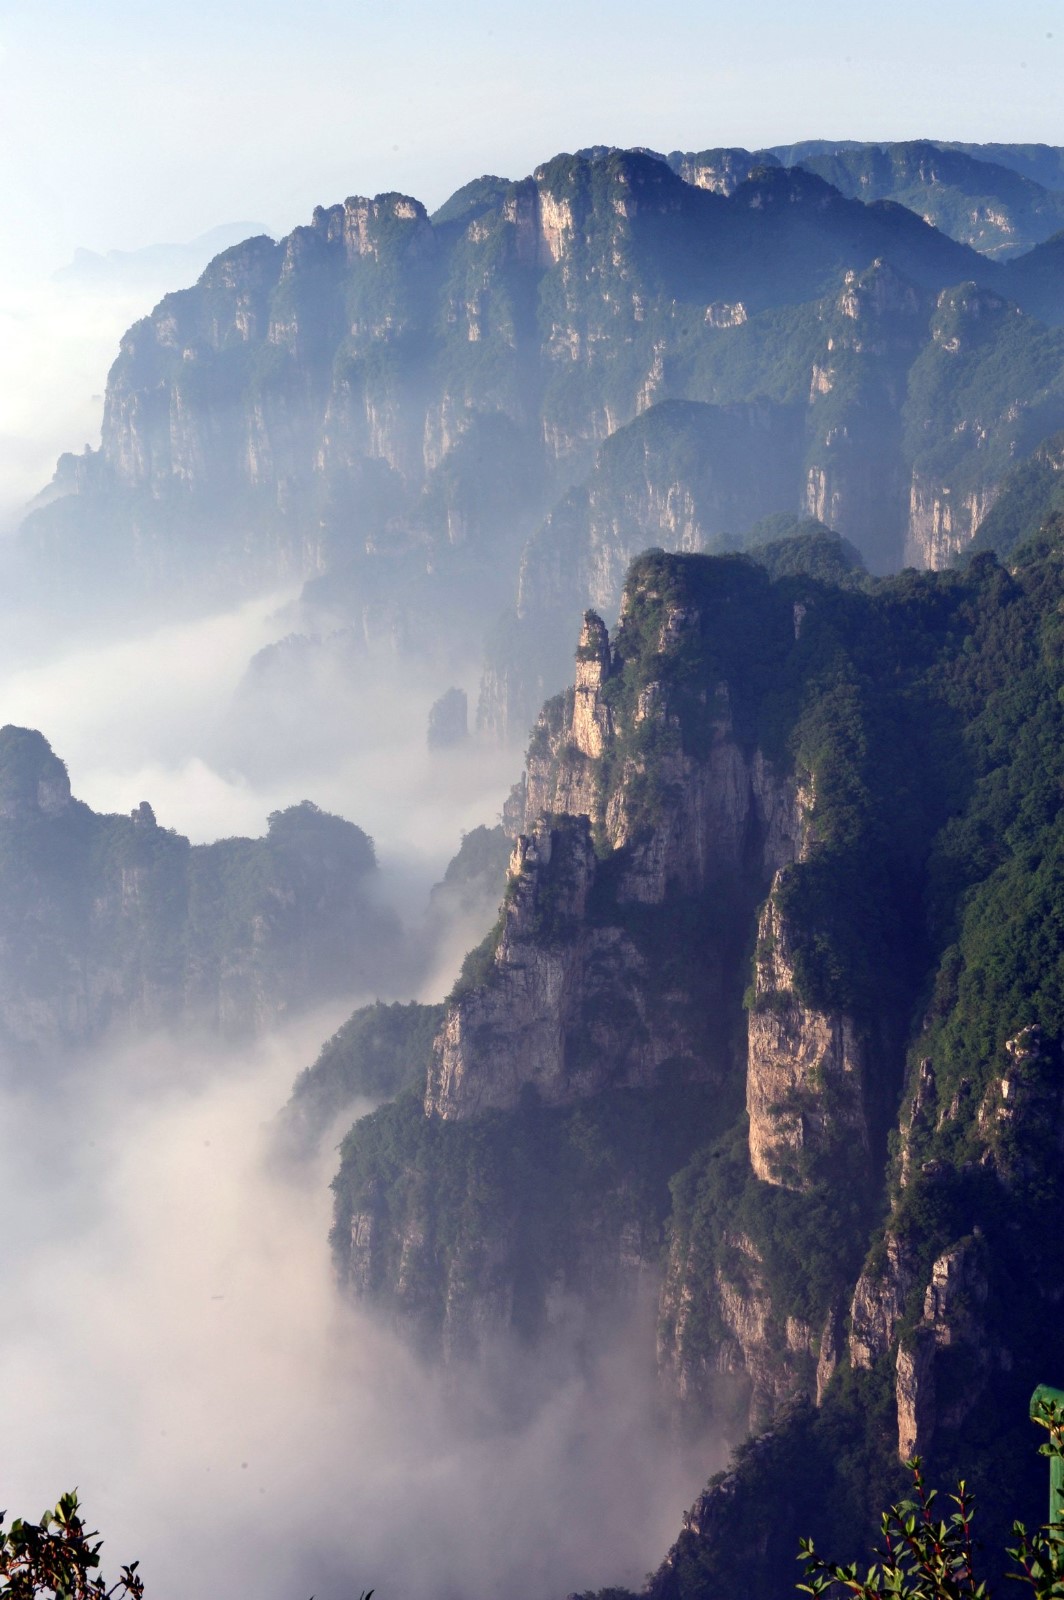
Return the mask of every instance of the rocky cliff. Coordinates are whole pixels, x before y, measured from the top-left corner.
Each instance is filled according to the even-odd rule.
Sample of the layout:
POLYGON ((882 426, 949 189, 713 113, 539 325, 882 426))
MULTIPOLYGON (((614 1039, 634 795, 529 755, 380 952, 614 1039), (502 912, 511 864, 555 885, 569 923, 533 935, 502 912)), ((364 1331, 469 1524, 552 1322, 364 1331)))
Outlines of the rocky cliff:
MULTIPOLYGON (((675 561, 644 557, 630 574, 616 637, 589 611, 578 645, 575 688, 544 711, 507 814, 517 837, 497 928, 466 964, 437 1036, 421 1105, 421 1139, 434 1141, 435 1161, 475 1137, 512 1141, 525 1118, 538 1116, 559 1140, 590 1107, 619 1102, 661 1118, 673 1148, 690 1152, 750 1103, 739 1182, 806 1193, 816 1182, 817 1163, 846 1143, 851 1161, 870 1144, 862 1041, 849 1013, 811 1004, 789 964, 775 887, 815 850, 814 781, 778 741, 758 737, 760 693, 802 643, 804 612, 818 585, 801 577, 775 584, 749 561, 675 561), (743 1012, 760 914, 754 998, 743 1012), (708 1110, 673 1123, 684 1097, 708 1110), (746 622, 762 605, 762 632, 749 632, 746 622), (770 957, 768 923, 780 933, 770 957)), ((739 1428, 804 1387, 815 1389, 828 1306, 818 1307, 816 1324, 779 1301, 758 1229, 729 1231, 729 1263, 710 1266, 674 1211, 662 1309, 661 1360, 682 1402, 729 1405, 739 1428), (722 1331, 713 1356, 706 1344, 706 1317, 722 1331), (795 1357, 781 1375, 780 1338, 795 1357), (710 1370, 732 1375, 728 1386, 710 1381, 710 1370)), ((382 1298, 447 1351, 474 1349, 514 1319, 515 1240, 480 1241, 493 1265, 488 1280, 460 1264, 452 1243, 439 1267, 440 1229, 456 1234, 425 1199, 395 1204, 367 1130, 359 1126, 347 1147, 335 1239, 342 1274, 361 1291, 382 1298), (410 1299, 404 1251, 433 1257, 436 1288, 426 1303, 410 1299), (465 1285, 459 1302, 452 1295, 455 1272, 465 1285)), ((643 1274, 654 1270, 667 1218, 666 1172, 639 1199, 621 1167, 611 1243, 592 1280, 620 1294, 633 1247, 643 1274)), ((582 1218, 563 1200, 569 1249, 593 1255, 582 1218)), ((548 1268, 532 1321, 549 1321, 548 1268)))
POLYGON ((732 1594, 744 1574, 765 1594, 789 1593, 797 1534, 812 1533, 844 1553, 874 1538, 868 1512, 899 1491, 899 1459, 918 1448, 937 1470, 991 1482, 1011 1514, 1026 1491, 1022 1452, 1003 1458, 999 1438, 1021 1424, 1032 1384, 1053 1368, 1061 1247, 1043 1217, 1059 1200, 1062 1141, 1059 946, 1062 547, 1051 524, 1007 572, 987 556, 958 571, 838 586, 797 571, 775 577, 746 559, 648 554, 632 565, 614 633, 593 613, 584 618, 573 688, 545 707, 506 817, 517 839, 499 925, 468 962, 444 1013, 423 1085, 355 1126, 343 1147, 333 1240, 340 1276, 438 1356, 473 1358, 500 1335, 539 1339, 583 1308, 616 1320, 637 1282, 658 1287, 657 1353, 664 1386, 681 1417, 710 1417, 733 1438, 769 1429, 700 1500, 649 1592, 679 1599, 732 1594))
MULTIPOLYGON (((837 291, 811 304, 736 323, 698 358, 662 357, 652 405, 602 444, 591 474, 562 500, 528 540, 521 555, 515 611, 491 639, 477 720, 483 731, 509 738, 532 724, 539 701, 565 682, 567 635, 576 626, 576 606, 591 604, 610 621, 618 613, 622 573, 641 546, 707 551, 752 547, 772 510, 798 510, 854 539, 872 571, 947 566, 975 540, 1019 462, 1036 459, 1046 422, 1064 418, 1060 337, 1021 315, 1000 296, 971 284, 934 294, 882 259, 844 273, 837 291), (761 394, 756 405, 745 399, 753 371, 761 394), (773 370, 761 364, 771 349, 773 370)), ((1006 539, 1011 519, 998 519, 981 542, 987 548, 1006 539)))
MULTIPOLYGON (((109 377, 100 449, 62 459, 47 498, 27 519, 12 581, 23 594, 91 592, 98 608, 186 605, 304 580, 310 633, 343 626, 361 637, 455 658, 478 652, 486 622, 513 606, 532 643, 504 639, 491 653, 482 726, 523 739, 527 711, 562 682, 571 631, 587 604, 613 619, 626 563, 648 544, 677 550, 732 547, 766 513, 808 511, 857 541, 874 569, 944 561, 977 530, 1010 452, 1025 453, 1064 418, 1052 357, 1055 336, 1020 318, 1007 353, 986 351, 985 370, 1012 390, 993 411, 969 400, 945 431, 908 382, 914 358, 934 341, 933 300, 961 280, 1024 302, 1026 280, 937 232, 907 210, 848 199, 812 173, 714 151, 688 159, 606 149, 556 157, 522 181, 477 180, 430 218, 417 200, 392 193, 322 208, 284 240, 250 239, 216 257, 194 287, 168 296, 125 336, 109 377), (534 644, 560 590, 569 608, 538 655, 534 644)), ((1032 290, 1044 315, 1044 271, 1032 290)))

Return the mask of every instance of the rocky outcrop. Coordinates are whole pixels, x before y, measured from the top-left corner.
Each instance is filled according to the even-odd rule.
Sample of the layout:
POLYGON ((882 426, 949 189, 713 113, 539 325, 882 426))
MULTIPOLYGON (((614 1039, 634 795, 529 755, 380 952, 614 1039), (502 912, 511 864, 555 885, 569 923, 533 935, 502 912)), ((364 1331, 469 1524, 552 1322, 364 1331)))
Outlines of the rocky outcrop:
MULTIPOLYGON (((446 1011, 420 1104, 397 1105, 382 1137, 352 1133, 339 1182, 338 1250, 350 1252, 352 1281, 401 1318, 432 1319, 440 1352, 482 1347, 489 1329, 544 1328, 581 1272, 620 1295, 630 1259, 653 1281, 660 1269, 658 1367, 685 1420, 712 1418, 721 1436, 737 1439, 806 1400, 820 1471, 852 1487, 886 1455, 949 1448, 994 1379, 1020 1381, 1001 1309, 1040 1242, 1011 1223, 1059 1172, 1063 1126, 1057 1041, 1017 1031, 991 1064, 980 1055, 993 1015, 954 1035, 957 993, 985 995, 984 952, 1013 972, 1017 938, 969 937, 982 890, 964 893, 965 927, 929 972, 925 944, 954 931, 943 887, 972 810, 954 788, 961 756, 978 754, 995 807, 1003 742, 990 704, 991 750, 979 722, 951 740, 938 696, 963 686, 986 705, 988 673, 1009 710, 1029 692, 1054 726, 1057 684, 1046 687, 1041 611, 1021 598, 1059 581, 1058 559, 1010 574, 982 561, 947 584, 931 578, 837 590, 793 572, 775 579, 749 560, 649 552, 633 565, 614 632, 585 612, 573 688, 545 706, 506 819, 516 838, 504 911, 492 939, 470 957, 446 1011), (590 1226, 601 1188, 632 1193, 633 1161, 668 1128, 676 1138, 632 1213, 590 1226), (548 1228, 537 1207, 555 1171, 567 1174, 548 1228), (925 765, 909 790, 914 731, 925 765), (920 647, 929 597, 935 598, 927 656, 920 647), (997 661, 999 629, 1009 637, 1009 660, 997 661)), ((1014 1313, 1035 1331, 1061 1280, 1050 1273, 1014 1313)), ((1029 1015, 1027 991, 1003 1002, 1029 1015)))
MULTIPOLYGON (((542 1250, 545 1205, 515 1208, 510 1194, 497 1192, 489 1224, 471 1228, 451 1211, 442 1227, 438 1197, 411 1191, 401 1209, 379 1192, 364 1192, 333 1233, 334 1251, 344 1285, 358 1297, 373 1300, 426 1357, 450 1365, 489 1357, 518 1330, 545 1339, 586 1334, 600 1312, 614 1319, 643 1295, 656 1270, 661 1231, 623 1184, 606 1184, 569 1220, 548 1261, 529 1260, 537 1239, 542 1250)), ((482 1173, 468 1173, 470 1199, 492 1181, 482 1173)))
POLYGON ((470 186, 430 219, 419 201, 393 192, 321 208, 284 240, 250 239, 215 258, 195 287, 170 296, 125 335, 108 382, 101 449, 63 462, 50 497, 26 522, 24 577, 71 571, 113 605, 151 597, 170 603, 307 579, 352 621, 368 609, 386 614, 371 630, 464 653, 489 618, 514 605, 531 633, 517 662, 491 663, 481 725, 522 738, 544 694, 560 687, 570 627, 587 604, 612 617, 627 560, 651 543, 678 550, 721 549, 762 517, 808 504, 868 544, 874 566, 898 565, 912 460, 896 461, 896 419, 904 400, 904 300, 992 271, 977 256, 928 229, 911 235, 900 211, 872 211, 812 177, 737 150, 661 159, 648 152, 604 149, 556 157, 522 180, 470 186), (847 272, 846 305, 862 302, 859 316, 826 300, 825 344, 804 375, 788 368, 808 346, 808 307, 847 272), (574 542, 565 496, 583 482, 586 516, 574 542), (909 286, 890 296, 861 287, 869 270, 909 286), (570 610, 548 641, 543 628, 559 595, 570 610), (789 312, 768 342, 757 319, 789 312), (648 424, 606 459, 612 443, 636 422, 648 424), (861 360, 856 383, 844 371, 851 353, 861 360), (694 441, 684 405, 702 414, 694 441))
MULTIPOLYGON (((736 736, 727 681, 707 686, 703 700, 712 711, 708 744, 687 751, 664 683, 646 683, 619 724, 609 696, 615 666, 607 631, 596 613, 587 613, 580 637, 574 690, 545 710, 531 744, 526 775, 507 812, 518 836, 502 918, 483 983, 451 1002, 426 1096, 426 1110, 451 1119, 513 1106, 526 1085, 552 1103, 562 1103, 615 1086, 649 1085, 665 1060, 698 1061, 698 1035, 680 1021, 691 1000, 680 990, 662 995, 657 970, 632 939, 628 906, 665 909, 671 897, 698 898, 737 881, 753 897, 774 871, 798 855, 804 821, 794 780, 780 776, 759 750, 744 748, 736 736), (661 800, 648 827, 646 815, 647 762, 624 739, 633 732, 641 739, 660 729, 652 783, 661 800), (595 898, 611 908, 589 919, 588 908, 595 898)), ((673 604, 662 615, 658 644, 664 655, 681 650, 702 626, 698 607, 673 604)), ((720 983, 727 959, 722 952, 711 960, 720 983)))
POLYGON ((739 147, 725 147, 698 152, 672 152, 668 158, 670 165, 688 183, 715 193, 731 195, 760 167, 776 167, 780 165, 779 159, 768 152, 754 153, 739 147))
POLYGON ((672 551, 692 552, 728 549, 737 533, 779 508, 794 509, 800 502, 802 419, 797 407, 760 402, 738 405, 714 405, 669 398, 660 387, 653 406, 612 434, 599 451, 589 478, 560 502, 530 537, 521 555, 515 616, 508 636, 490 659, 481 697, 480 725, 497 736, 523 735, 543 698, 560 688, 568 672, 567 658, 581 606, 590 606, 611 622, 618 615, 624 576, 632 560, 649 545, 672 551))
POLYGON ((928 1450, 934 1429, 935 1415, 934 1364, 934 1341, 928 1329, 920 1327, 906 1341, 899 1344, 896 1363, 896 1401, 898 1428, 898 1457, 903 1462, 928 1450))
MULTIPOLYGON (((894 1349, 898 1452, 901 1460, 929 1451, 939 1428, 957 1431, 979 1402, 993 1370, 1011 1365, 1012 1357, 992 1338, 986 1317, 990 1287, 988 1251, 979 1225, 936 1255, 929 1269, 919 1270, 916 1244, 910 1223, 903 1234, 891 1226, 858 1281, 850 1312, 849 1358, 853 1367, 868 1370, 894 1349)), ((967 1127, 975 1138, 979 1167, 993 1171, 1004 1189, 1029 1177, 1049 1150, 1059 1151, 1062 1137, 1060 1088, 1052 1055, 1044 1050, 1040 1029, 1034 1024, 1006 1043, 1007 1071, 993 1082, 977 1105, 969 1078, 960 1078, 951 1096, 940 1096, 931 1058, 919 1060, 912 1093, 902 1115, 897 1177, 899 1197, 917 1185, 928 1191, 951 1180, 951 1165, 933 1154, 936 1136, 967 1127)))
POLYGON ((905 564, 935 570, 946 568, 972 541, 996 501, 999 490, 998 483, 990 483, 978 489, 955 495, 950 484, 931 483, 914 470, 910 494, 909 516, 904 555, 905 564))
POLYGON ((930 1058, 923 1058, 919 1064, 915 1087, 909 1103, 903 1124, 899 1168, 899 1187, 905 1188, 911 1180, 913 1173, 913 1152, 915 1143, 922 1141, 933 1124, 933 1115, 937 1102, 935 1073, 930 1058))
POLYGON ((1030 1024, 1006 1042, 1004 1070, 992 1079, 976 1110, 976 1123, 982 1147, 980 1164, 994 1172, 1005 1190, 1015 1189, 1035 1174, 1047 1158, 1064 1149, 1064 1096, 1057 1066, 1057 1053, 1048 1047, 1039 1024, 1030 1024))
POLYGON ((726 1235, 722 1261, 715 1267, 711 1284, 701 1284, 689 1242, 673 1237, 664 1275, 659 1314, 658 1365, 668 1389, 684 1409, 711 1413, 722 1427, 739 1436, 763 1428, 797 1397, 812 1397, 818 1391, 818 1370, 823 1362, 822 1384, 830 1382, 832 1328, 815 1330, 799 1317, 780 1313, 767 1285, 762 1254, 751 1237, 739 1232, 726 1235), (715 1331, 708 1341, 703 1329, 708 1318, 715 1331))
POLYGON ((813 364, 809 379, 803 504, 807 513, 852 538, 857 537, 871 570, 893 570, 899 563, 906 469, 901 413, 912 364, 926 338, 931 305, 928 297, 887 262, 879 259, 864 271, 848 270, 838 295, 820 306, 823 347, 813 364), (846 396, 861 394, 861 404, 855 408, 846 396))
POLYGON ((532 834, 519 837, 510 868, 510 881, 488 981, 451 1001, 439 1038, 425 1097, 426 1113, 454 1119, 516 1106, 523 1089, 532 1087, 547 1104, 564 1104, 610 1087, 647 1085, 664 1059, 691 1054, 679 1023, 670 1028, 662 1015, 649 1027, 648 963, 619 925, 587 926, 586 914, 598 867, 587 817, 542 819, 532 834))
POLYGON ((850 1311, 849 1358, 855 1368, 868 1370, 890 1349, 905 1313, 908 1298, 916 1282, 916 1269, 908 1242, 888 1231, 880 1253, 865 1268, 856 1285, 850 1311))
POLYGON ((977 1233, 955 1243, 935 1260, 925 1292, 920 1321, 899 1342, 896 1365, 896 1401, 898 1420, 898 1454, 902 1461, 929 1450, 938 1426, 957 1429, 979 1402, 991 1369, 993 1354, 983 1318, 989 1291, 982 1235, 977 1233), (935 1374, 943 1355, 956 1357, 964 1352, 964 1385, 954 1385, 946 1401, 941 1400, 935 1374))
MULTIPOLYGON (((586 613, 577 651, 573 710, 571 725, 571 740, 577 751, 589 761, 595 761, 603 755, 613 731, 612 717, 604 696, 604 687, 610 673, 611 659, 608 631, 604 623, 592 610, 586 613)), ((566 806, 567 811, 577 807, 566 806)))
POLYGON ((829 1015, 803 1004, 796 991, 790 929, 782 916, 775 893, 767 900, 759 923, 753 995, 748 1028, 747 1102, 750 1158, 754 1173, 764 1181, 798 1189, 810 1183, 816 1160, 846 1147, 850 1154, 869 1149, 868 1121, 864 1105, 864 1051, 852 1018, 842 1014, 829 1015))

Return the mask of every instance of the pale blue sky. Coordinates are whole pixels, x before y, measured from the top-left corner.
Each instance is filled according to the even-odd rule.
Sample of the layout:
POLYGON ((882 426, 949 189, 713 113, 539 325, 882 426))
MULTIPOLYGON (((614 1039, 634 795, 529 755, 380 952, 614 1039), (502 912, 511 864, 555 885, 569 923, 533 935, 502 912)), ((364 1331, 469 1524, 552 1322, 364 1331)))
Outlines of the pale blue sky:
POLYGON ((630 0, 543 0, 521 5, 464 0, 437 7, 413 0, 378 6, 318 0, 158 4, 145 0, 0 0, 0 255, 45 270, 68 258, 76 244, 102 249, 189 237, 220 222, 254 217, 281 228, 307 217, 314 203, 397 187, 436 205, 458 184, 486 170, 518 177, 556 151, 596 141, 670 148, 783 142, 810 136, 884 138, 920 136, 1064 142, 1064 4, 1037 0, 905 0, 873 9, 850 0, 715 2, 668 0, 654 10, 630 0))

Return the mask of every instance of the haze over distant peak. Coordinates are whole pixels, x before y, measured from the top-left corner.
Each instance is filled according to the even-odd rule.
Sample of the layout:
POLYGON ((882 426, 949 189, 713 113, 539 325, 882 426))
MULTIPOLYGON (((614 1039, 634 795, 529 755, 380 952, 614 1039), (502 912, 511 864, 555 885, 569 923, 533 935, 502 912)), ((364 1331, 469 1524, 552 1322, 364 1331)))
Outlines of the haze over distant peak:
POLYGON ((191 276, 197 277, 217 254, 249 237, 272 233, 266 224, 252 221, 238 221, 218 225, 183 243, 156 243, 132 250, 111 249, 103 253, 84 248, 76 249, 72 261, 52 274, 52 281, 80 289, 128 290, 145 285, 157 286, 161 284, 180 286, 191 276))

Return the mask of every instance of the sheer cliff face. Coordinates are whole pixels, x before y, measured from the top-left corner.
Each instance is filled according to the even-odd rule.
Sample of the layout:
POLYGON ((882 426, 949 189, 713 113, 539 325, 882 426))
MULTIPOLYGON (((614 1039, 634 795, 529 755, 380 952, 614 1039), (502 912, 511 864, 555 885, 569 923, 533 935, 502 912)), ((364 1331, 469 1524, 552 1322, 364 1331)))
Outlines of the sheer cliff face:
POLYGON ((657 1354, 664 1385, 682 1410, 713 1417, 732 1437, 768 1425, 774 1435, 701 1498, 651 1592, 681 1600, 737 1591, 751 1571, 764 1594, 790 1592, 795 1542, 830 1497, 861 1527, 871 1480, 917 1449, 951 1474, 970 1451, 986 1484, 1011 1471, 996 1443, 1059 1354, 1060 1230, 1064 1117, 1060 916, 1064 574, 1060 533, 1049 526, 1008 572, 987 556, 956 570, 834 588, 802 576, 774 579, 746 559, 648 553, 633 564, 613 636, 594 613, 585 617, 572 689, 545 706, 506 816, 518 842, 497 930, 467 963, 435 1042, 424 1091, 359 1123, 344 1142, 334 1237, 339 1272, 439 1355, 476 1354, 499 1333, 540 1337, 589 1286, 614 1317, 639 1277, 659 1285, 657 1354))
POLYGON ((937 1085, 933 1067, 920 1068, 903 1106, 895 1161, 886 1154, 902 1091, 907 1020, 926 994, 930 842, 965 812, 973 758, 950 710, 963 671, 984 705, 986 664, 1006 626, 1033 673, 1045 670, 1023 585, 993 567, 835 591, 803 577, 775 580, 746 559, 647 554, 633 565, 613 636, 594 612, 584 618, 572 688, 545 706, 506 816, 515 844, 501 916, 491 937, 469 959, 445 1011, 421 1094, 352 1130, 337 1183, 336 1257, 345 1282, 385 1306, 436 1355, 474 1354, 500 1332, 543 1333, 591 1282, 599 1305, 621 1303, 636 1278, 659 1279, 658 1362, 675 1402, 738 1435, 784 1416, 796 1400, 830 1405, 839 1368, 891 1385, 895 1447, 953 1434, 966 1418, 959 1373, 971 1373, 976 1397, 1010 1358, 993 1318, 992 1273, 974 1221, 981 1184, 1021 1193, 1032 1178, 1031 1140, 1059 1146, 1061 1121, 1050 1053, 1018 1038, 1007 1050, 1011 1071, 937 1085), (620 1118, 639 1131, 625 1146, 620 1118))
POLYGON ((758 929, 753 999, 749 1015, 747 1091, 750 1160, 754 1173, 764 1181, 800 1189, 807 1180, 801 1176, 810 1156, 824 1156, 840 1143, 869 1153, 869 1137, 864 1101, 865 1079, 864 1049, 853 1019, 844 1013, 830 1013, 802 1004, 795 990, 795 973, 789 949, 789 929, 773 896, 763 908, 758 929))
POLYGON ((1003 299, 972 284, 937 294, 916 283, 885 258, 845 272, 838 291, 788 313, 785 334, 775 312, 770 344, 791 367, 786 381, 765 371, 759 402, 751 404, 732 380, 748 359, 758 364, 766 327, 738 322, 701 358, 697 378, 684 361, 658 350, 653 404, 606 440, 587 479, 554 508, 525 545, 520 561, 515 618, 490 650, 479 713, 481 727, 505 738, 529 726, 541 697, 564 682, 563 619, 575 626, 575 606, 591 604, 609 619, 617 614, 623 570, 643 545, 683 551, 725 549, 773 508, 816 517, 856 542, 870 571, 886 573, 904 564, 941 570, 971 544, 995 504, 1003 478, 1038 445, 1047 421, 1064 416, 1064 387, 1058 377, 1064 348, 1059 334, 1041 329, 1003 299))
POLYGON ((1064 422, 1046 333, 1024 318, 1023 341, 1046 346, 990 408, 970 386, 946 431, 908 382, 915 357, 930 346, 935 295, 961 280, 1004 285, 1002 270, 907 215, 847 200, 813 175, 762 166, 744 178, 728 151, 676 170, 641 152, 556 157, 522 182, 475 185, 430 219, 419 201, 393 193, 319 209, 285 240, 251 239, 216 258, 193 288, 171 295, 126 334, 109 378, 100 451, 60 460, 53 500, 26 520, 25 582, 73 570, 96 591, 166 600, 315 579, 314 602, 351 623, 372 610, 377 631, 468 647, 469 626, 514 607, 534 638, 520 659, 492 661, 482 724, 520 739, 542 695, 562 682, 572 631, 587 604, 613 617, 627 561, 650 544, 674 550, 725 549, 765 514, 812 512, 856 540, 874 570, 894 570, 904 558, 938 564, 972 535, 990 500, 1007 452, 1038 443, 1007 420, 1010 403, 1047 424, 1064 422), (538 655, 534 646, 562 598, 565 614, 538 655))
MULTIPOLYGON (((664 683, 644 683, 631 706, 612 708, 607 694, 611 673, 623 670, 623 658, 614 663, 604 624, 591 612, 581 634, 575 687, 555 736, 545 727, 524 781, 524 825, 510 865, 510 883, 487 982, 456 1000, 448 1010, 426 1096, 426 1112, 454 1119, 514 1106, 527 1086, 549 1103, 563 1104, 612 1087, 652 1086, 663 1063, 683 1061, 692 1075, 719 1076, 724 1068, 716 1050, 708 1051, 700 1000, 727 1014, 727 988, 738 976, 727 938, 699 953, 697 990, 663 984, 659 960, 634 931, 639 921, 660 927, 675 902, 754 900, 776 867, 793 857, 801 827, 793 781, 780 776, 757 748, 744 747, 735 735, 726 680, 705 686, 703 696, 714 701, 705 744, 696 754, 685 749, 664 683), (652 773, 638 746, 662 745, 652 773), (650 822, 644 789, 649 781, 658 793, 650 822)), ((697 607, 674 604, 662 608, 657 646, 663 656, 698 637, 701 621, 697 607)))
MULTIPOLYGON (((900 1460, 931 1451, 939 1432, 954 1433, 986 1401, 988 1385, 1015 1366, 1016 1353, 991 1284, 999 1268, 980 1224, 962 1213, 940 1231, 935 1250, 911 1226, 912 1207, 941 1208, 956 1174, 944 1151, 960 1140, 971 1168, 986 1176, 1006 1214, 1057 1163, 1064 1144, 1064 1107, 1056 1049, 1048 1047, 1039 1025, 1029 1025, 1006 1043, 979 1096, 972 1078, 964 1077, 943 1094, 930 1057, 920 1061, 902 1120, 892 1213, 882 1242, 857 1281, 850 1310, 849 1359, 856 1371, 869 1371, 882 1361, 893 1366, 900 1460)), ((1031 1290, 1048 1308, 1057 1290, 1041 1282, 1031 1290)))
MULTIPOLYGON (((435 1043, 422 1112, 446 1149, 490 1114, 514 1119, 597 1107, 618 1091, 666 1098, 679 1082, 688 1096, 709 1096, 725 1126, 747 1099, 750 1132, 742 1179, 804 1192, 816 1160, 867 1147, 864 1058, 858 1029, 849 1014, 813 1007, 799 995, 775 887, 814 847, 812 781, 800 783, 783 754, 765 752, 754 735, 744 656, 781 663, 798 644, 802 613, 748 562, 705 566, 706 586, 675 584, 666 557, 637 562, 614 641, 594 612, 584 618, 573 689, 544 711, 507 814, 517 836, 499 923, 452 996, 435 1043), (766 600, 760 638, 738 620, 755 594, 766 600), (744 1016, 742 997, 753 974, 752 999, 744 1016)), ((728 1262, 707 1268, 700 1240, 674 1229, 665 1271, 659 1358, 679 1403, 716 1412, 730 1428, 766 1419, 787 1400, 826 1383, 838 1358, 835 1308, 811 1321, 780 1302, 759 1241, 735 1226, 728 1262)), ((476 1350, 514 1316, 517 1247, 503 1218, 474 1239, 440 1248, 441 1223, 428 1197, 395 1203, 375 1167, 337 1218, 340 1271, 356 1292, 380 1299, 436 1353, 476 1350)), ((663 1214, 637 1210, 622 1223, 571 1217, 586 1272, 604 1294, 622 1294, 634 1260, 641 1274, 653 1272, 663 1242, 663 1214)), ((713 1124, 688 1115, 682 1133, 692 1150, 713 1124)))
POLYGON ((159 826, 147 801, 127 817, 98 815, 72 797, 65 767, 40 733, 8 726, 0 730, 0 1041, 18 1061, 93 1042, 111 1032, 189 1022, 231 1036, 267 1027, 293 1011, 381 979, 402 947, 395 919, 372 903, 373 848, 362 831, 305 803, 272 816, 267 838, 191 847, 187 839, 159 826))

